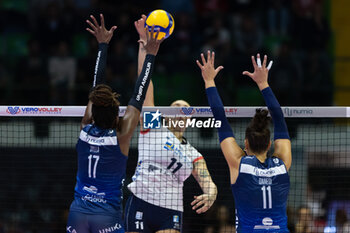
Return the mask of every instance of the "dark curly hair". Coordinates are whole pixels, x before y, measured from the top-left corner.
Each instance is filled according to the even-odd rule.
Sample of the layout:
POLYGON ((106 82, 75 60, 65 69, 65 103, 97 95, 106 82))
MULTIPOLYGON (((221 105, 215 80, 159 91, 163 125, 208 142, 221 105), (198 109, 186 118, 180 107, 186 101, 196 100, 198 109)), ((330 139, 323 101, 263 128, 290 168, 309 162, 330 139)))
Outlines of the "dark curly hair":
POLYGON ((246 139, 248 140, 250 149, 254 152, 257 153, 261 153, 265 152, 268 148, 270 140, 270 131, 269 127, 270 123, 270 117, 268 117, 268 110, 264 109, 256 109, 256 112, 254 117, 251 121, 246 130, 246 139))
POLYGON ((95 125, 99 127, 104 129, 115 128, 117 127, 119 110, 119 106, 120 104, 118 100, 119 95, 111 90, 113 89, 105 84, 100 84, 95 87, 89 94, 89 99, 92 103, 92 115, 95 125))

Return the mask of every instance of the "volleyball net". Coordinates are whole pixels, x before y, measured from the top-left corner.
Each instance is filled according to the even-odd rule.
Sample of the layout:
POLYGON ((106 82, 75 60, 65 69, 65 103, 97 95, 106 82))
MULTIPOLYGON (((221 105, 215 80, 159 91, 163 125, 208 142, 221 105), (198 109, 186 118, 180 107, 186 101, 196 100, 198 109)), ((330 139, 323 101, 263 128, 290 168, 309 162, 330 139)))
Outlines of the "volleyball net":
MULTIPOLYGON (((75 146, 79 135, 81 118, 84 114, 85 106, 0 106, 0 184, 0 224, 4 225, 8 231, 21 229, 27 232, 61 232, 65 230, 66 220, 73 194, 77 165, 75 146)), ((289 172, 291 184, 287 210, 290 232, 296 232, 301 227, 313 229, 311 232, 334 232, 350 214, 350 107, 283 107, 292 143, 293 162, 289 172)), ((166 128, 169 121, 162 120, 177 117, 188 119, 187 128, 184 134, 190 144, 200 152, 204 157, 213 180, 218 190, 217 198, 213 206, 206 213, 199 215, 193 211, 190 204, 195 196, 203 193, 196 180, 191 176, 185 181, 183 191, 183 232, 222 232, 226 228, 231 233, 235 222, 234 200, 231 192, 228 167, 220 149, 215 124, 209 107, 193 107, 183 108, 156 107, 143 109, 144 128, 166 128), (162 117, 151 119, 158 110, 162 117)), ((226 107, 225 111, 240 146, 244 147, 245 130, 257 107, 226 107)), ((126 186, 131 182, 137 165, 138 151, 138 142, 140 129, 138 126, 131 141, 124 192, 124 201, 130 194, 126 186)), ((120 116, 124 115, 126 107, 120 107, 120 116)))

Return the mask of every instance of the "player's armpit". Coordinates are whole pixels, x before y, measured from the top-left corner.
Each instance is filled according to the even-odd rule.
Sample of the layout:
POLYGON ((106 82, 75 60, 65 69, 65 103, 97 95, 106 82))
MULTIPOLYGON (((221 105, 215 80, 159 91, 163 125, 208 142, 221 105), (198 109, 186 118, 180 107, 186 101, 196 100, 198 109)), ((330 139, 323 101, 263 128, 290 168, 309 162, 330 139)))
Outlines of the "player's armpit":
POLYGON ((239 146, 236 141, 234 137, 229 137, 225 139, 220 143, 221 149, 224 155, 230 170, 230 176, 231 184, 235 183, 239 173, 239 167, 241 159, 245 154, 244 152, 239 146))
POLYGON ((291 166, 292 162, 291 142, 289 139, 277 139, 274 141, 274 145, 275 149, 273 155, 281 159, 284 163, 288 171, 291 166))
POLYGON ((93 102, 89 101, 86 107, 84 115, 81 121, 80 130, 82 130, 87 124, 91 124, 92 122, 92 103, 93 102))
POLYGON ((131 138, 139 120, 140 116, 140 111, 132 105, 128 105, 125 114, 123 118, 120 118, 119 128, 118 135, 118 140, 120 144, 120 148, 122 152, 124 155, 128 155, 129 147, 131 138))
POLYGON ((240 148, 235 139, 236 138, 231 137, 227 137, 229 138, 224 139, 220 144, 222 151, 228 164, 230 169, 238 169, 241 157, 245 155, 244 151, 240 148))

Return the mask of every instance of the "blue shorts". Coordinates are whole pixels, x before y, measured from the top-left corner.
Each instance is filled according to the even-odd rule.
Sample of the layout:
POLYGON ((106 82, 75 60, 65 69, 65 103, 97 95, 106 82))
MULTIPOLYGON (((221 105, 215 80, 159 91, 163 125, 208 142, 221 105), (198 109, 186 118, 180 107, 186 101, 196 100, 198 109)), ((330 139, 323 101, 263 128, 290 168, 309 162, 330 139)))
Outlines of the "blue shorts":
POLYGON ((95 215, 82 213, 74 211, 70 211, 68 218, 66 230, 67 233, 102 233, 106 232, 121 233, 125 232, 121 218, 121 216, 118 217, 106 215, 95 215))
POLYGON ((182 225, 182 212, 161 207, 151 204, 140 199, 133 195, 131 195, 127 201, 125 209, 124 219, 126 232, 138 232, 151 233, 162 230, 171 229, 181 231, 182 225))

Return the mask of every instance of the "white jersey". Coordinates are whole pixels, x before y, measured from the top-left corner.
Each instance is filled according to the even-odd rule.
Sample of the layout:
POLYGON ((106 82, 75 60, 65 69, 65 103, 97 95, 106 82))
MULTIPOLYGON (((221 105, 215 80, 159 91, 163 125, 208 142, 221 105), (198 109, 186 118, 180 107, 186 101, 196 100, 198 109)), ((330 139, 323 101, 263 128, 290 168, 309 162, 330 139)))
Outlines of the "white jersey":
POLYGON ((133 182, 127 186, 135 196, 147 202, 161 207, 179 211, 183 211, 183 182, 191 175, 193 167, 193 163, 202 158, 202 155, 184 139, 183 142, 179 141, 172 132, 164 128, 141 132, 139 136, 138 147, 139 154, 137 167, 133 178, 133 182))

